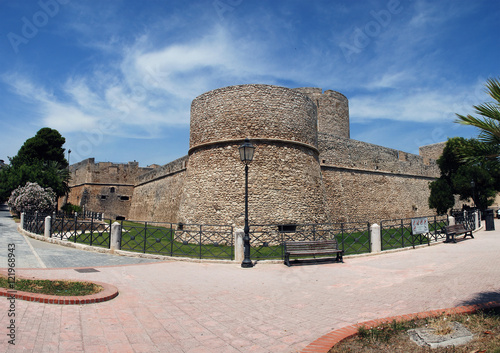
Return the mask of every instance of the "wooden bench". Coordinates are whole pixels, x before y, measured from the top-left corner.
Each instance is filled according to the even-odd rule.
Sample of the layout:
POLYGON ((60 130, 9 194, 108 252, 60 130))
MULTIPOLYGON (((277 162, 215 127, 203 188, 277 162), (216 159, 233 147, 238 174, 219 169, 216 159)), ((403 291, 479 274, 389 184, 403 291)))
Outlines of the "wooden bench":
POLYGON ((339 250, 336 240, 323 240, 319 241, 284 241, 285 263, 288 266, 290 266, 290 262, 289 260, 290 256, 307 256, 335 254, 337 261, 342 262, 343 250, 339 250))
POLYGON ((464 234, 464 240, 468 235, 472 238, 474 238, 473 233, 472 235, 472 230, 468 230, 463 224, 455 224, 457 225, 452 225, 444 227, 445 228, 446 238, 445 243, 447 243, 451 242, 456 243, 456 241, 455 237, 459 235, 464 234))

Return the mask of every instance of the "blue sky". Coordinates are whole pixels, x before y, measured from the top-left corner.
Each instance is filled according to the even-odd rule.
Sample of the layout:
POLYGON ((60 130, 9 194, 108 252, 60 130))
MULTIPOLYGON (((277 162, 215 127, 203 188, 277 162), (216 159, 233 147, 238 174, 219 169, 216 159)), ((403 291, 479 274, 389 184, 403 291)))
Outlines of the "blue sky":
POLYGON ((346 95, 350 103, 351 138, 418 154, 418 146, 443 141, 452 136, 475 137, 476 129, 454 123, 455 113, 472 113, 472 105, 489 100, 483 91, 486 78, 500 76, 499 2, 494 0, 459 1, 387 0, 360 1, 344 0, 208 0, 204 1, 132 0, 83 1, 69 0, 13 1, 0 0, 0 132, 0 159, 14 156, 25 140, 46 126, 56 129, 66 138, 65 149, 71 149, 71 163, 94 156, 97 161, 127 162, 137 160, 141 166, 167 163, 186 154, 189 146, 189 115, 191 100, 204 92, 229 85, 259 83, 291 87, 319 87, 338 91, 346 95))

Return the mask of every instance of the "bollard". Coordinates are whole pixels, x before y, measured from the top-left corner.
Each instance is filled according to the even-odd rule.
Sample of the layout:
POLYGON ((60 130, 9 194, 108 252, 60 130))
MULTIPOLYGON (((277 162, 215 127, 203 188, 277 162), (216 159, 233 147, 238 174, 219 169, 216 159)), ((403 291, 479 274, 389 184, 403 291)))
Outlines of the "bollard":
POLYGON ((370 228, 370 232, 371 238, 370 236, 371 246, 371 251, 372 253, 376 253, 381 252, 381 229, 379 225, 377 224, 373 224, 370 228))
POLYGON ((235 259, 234 259, 236 263, 240 263, 243 261, 244 257, 244 244, 243 240, 244 234, 244 230, 242 229, 235 229, 234 234, 234 255, 235 259))
POLYGON ((23 211, 20 216, 20 225, 21 229, 25 230, 24 229, 24 224, 25 214, 23 211))
POLYGON ((111 226, 110 246, 110 250, 114 251, 115 250, 121 250, 121 246, 122 228, 120 223, 116 222, 114 222, 111 226))
POLYGON ((51 236, 51 216, 47 216, 46 218, 45 216, 44 231, 44 236, 48 238, 51 236))

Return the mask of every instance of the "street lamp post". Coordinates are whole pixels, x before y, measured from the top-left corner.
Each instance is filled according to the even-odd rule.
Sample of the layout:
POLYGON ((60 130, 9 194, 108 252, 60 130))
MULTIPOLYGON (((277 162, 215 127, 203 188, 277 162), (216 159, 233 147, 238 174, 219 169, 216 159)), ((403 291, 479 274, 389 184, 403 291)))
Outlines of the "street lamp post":
POLYGON ((476 207, 475 198, 475 182, 472 180, 470 184, 471 184, 473 195, 472 199, 474 204, 474 207, 476 207))
POLYGON ((248 219, 248 165, 253 159, 255 148, 251 143, 247 137, 243 144, 239 147, 240 157, 241 161, 245 163, 245 217, 244 236, 243 240, 244 244, 244 259, 240 267, 246 268, 250 268, 254 266, 250 258, 250 241, 248 219))

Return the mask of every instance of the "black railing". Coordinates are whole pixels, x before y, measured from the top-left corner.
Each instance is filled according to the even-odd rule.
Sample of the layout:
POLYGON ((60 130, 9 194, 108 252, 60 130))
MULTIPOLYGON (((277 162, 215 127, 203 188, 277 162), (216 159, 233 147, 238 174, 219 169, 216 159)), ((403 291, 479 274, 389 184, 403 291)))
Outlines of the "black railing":
POLYGON ((121 249, 130 251, 173 256, 214 259, 234 259, 233 227, 224 225, 201 225, 129 221, 122 221, 122 232, 121 249))
MULTIPOLYGON (((468 229, 472 230, 476 229, 475 219, 476 219, 475 215, 475 211, 454 211, 456 212, 452 212, 452 216, 455 218, 455 224, 463 224, 467 230, 468 229)), ((478 217, 478 220, 480 220, 480 217, 478 217)), ((481 225, 479 224, 477 228, 481 225)))
POLYGON ((81 243, 93 246, 110 247, 110 242, 111 220, 104 220, 94 219, 92 216, 90 219, 84 218, 80 218, 76 215, 67 217, 63 213, 60 217, 51 218, 51 232, 50 236, 52 237, 77 243, 81 243))
POLYGON ((354 254, 367 253, 371 251, 370 232, 370 227, 369 223, 338 223, 316 224, 280 225, 250 225, 250 251, 252 259, 283 259, 284 255, 283 242, 291 240, 301 241, 308 240, 336 240, 340 249, 344 250, 345 255, 354 254))
POLYGON ((41 235, 43 235, 45 230, 45 218, 49 214, 43 214, 36 212, 34 213, 24 213, 24 224, 22 225, 23 229, 29 232, 41 235))
POLYGON ((412 229, 412 218, 386 220, 380 221, 381 231, 381 250, 389 250, 398 248, 413 247, 417 245, 427 244, 445 239, 445 233, 443 228, 448 224, 448 220, 447 215, 436 216, 418 217, 419 218, 427 218, 429 232, 418 234, 413 234, 412 229))

